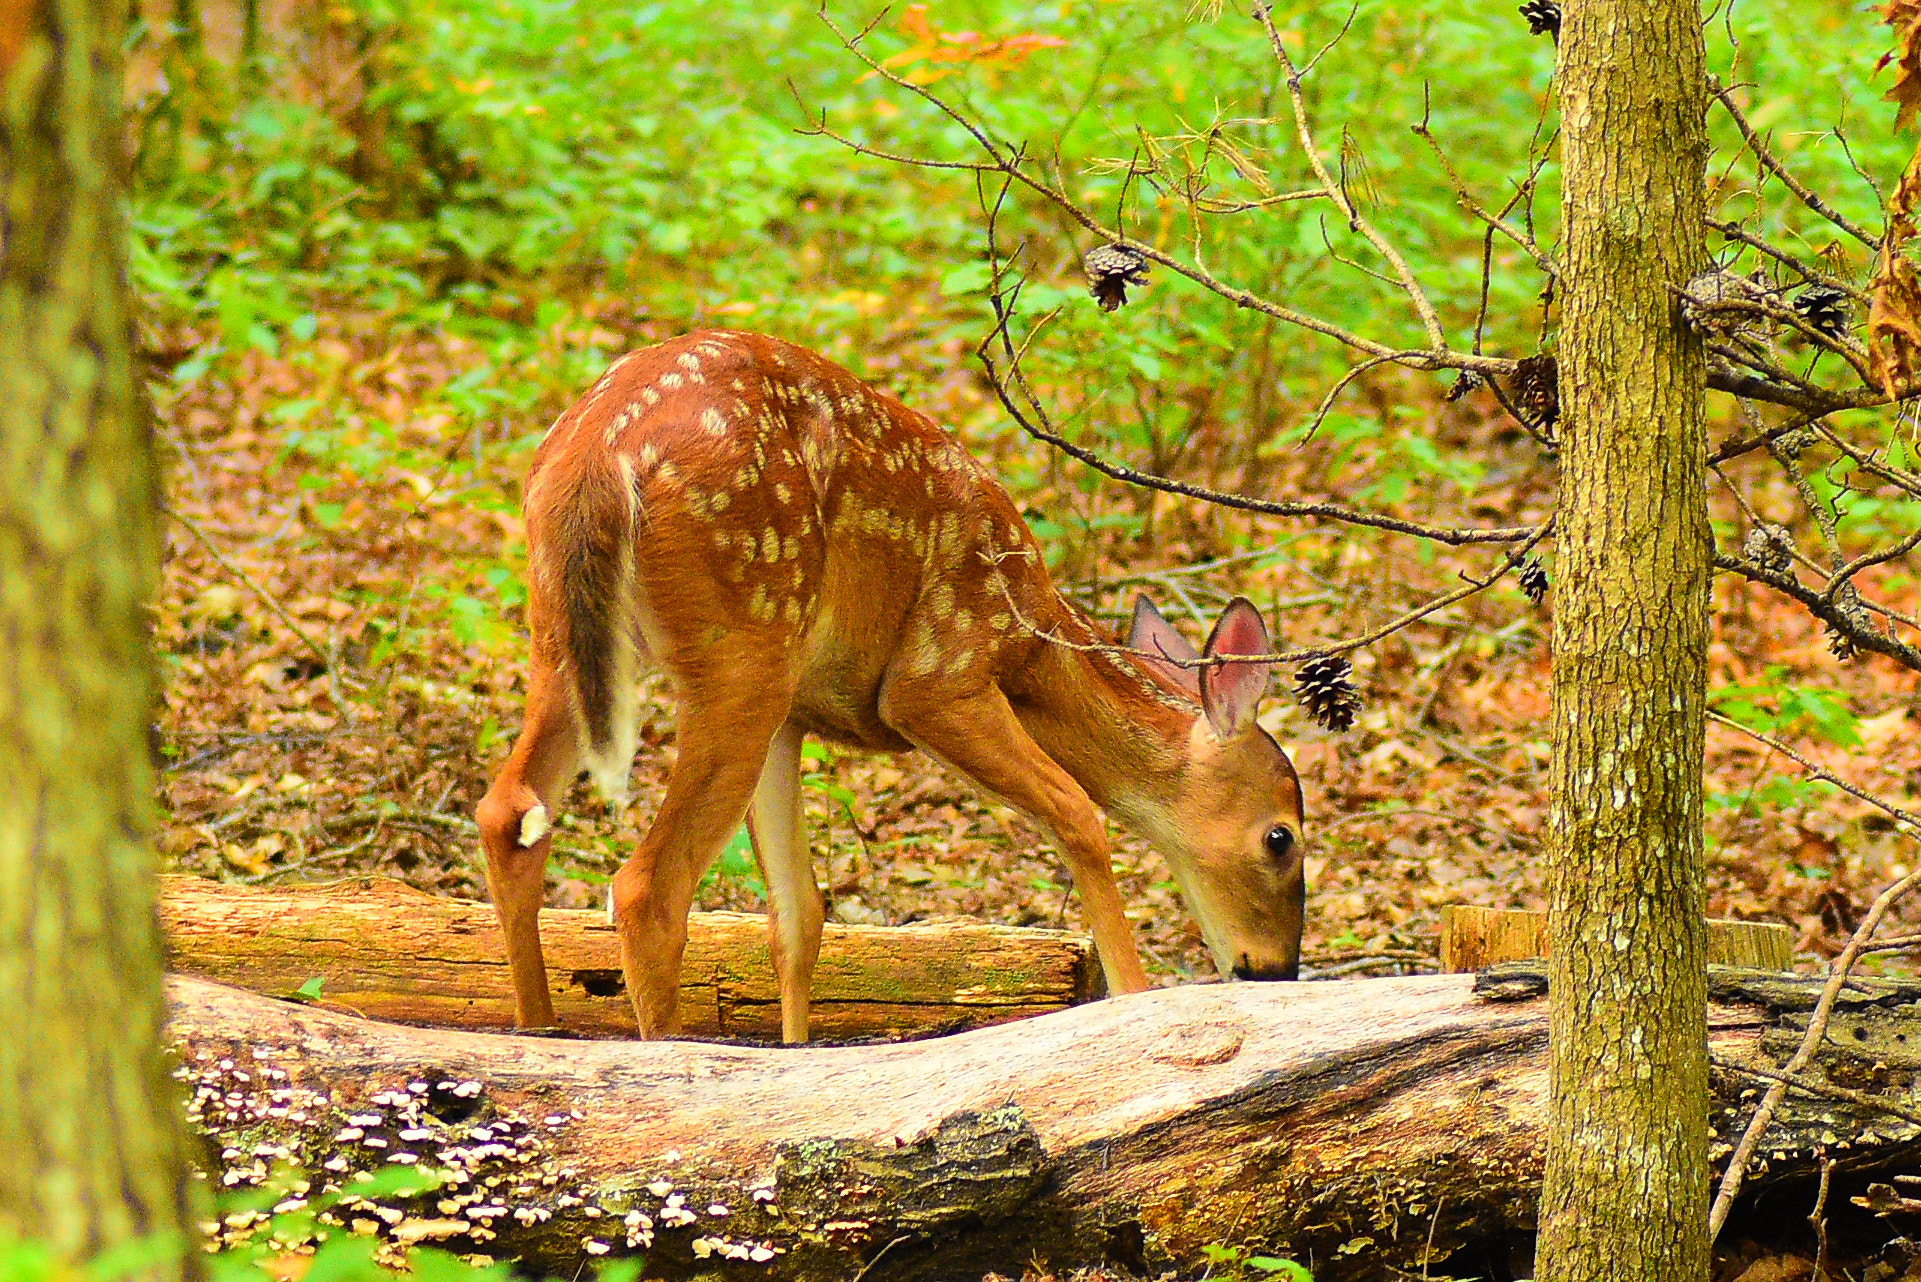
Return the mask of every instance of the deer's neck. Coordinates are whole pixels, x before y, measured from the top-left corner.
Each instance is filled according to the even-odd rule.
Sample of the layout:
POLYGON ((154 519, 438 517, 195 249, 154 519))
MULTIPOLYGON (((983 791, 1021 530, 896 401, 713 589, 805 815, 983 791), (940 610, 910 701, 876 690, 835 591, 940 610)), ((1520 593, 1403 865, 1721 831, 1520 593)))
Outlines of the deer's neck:
MULTIPOLYGON (((1017 714, 1036 743, 1080 784, 1092 800, 1133 831, 1150 837, 1175 800, 1197 708, 1153 681, 1125 655, 1077 651, 1043 641, 1014 700, 1017 714)), ((1096 634, 1085 625, 1065 630, 1077 643, 1096 640, 1096 634)))

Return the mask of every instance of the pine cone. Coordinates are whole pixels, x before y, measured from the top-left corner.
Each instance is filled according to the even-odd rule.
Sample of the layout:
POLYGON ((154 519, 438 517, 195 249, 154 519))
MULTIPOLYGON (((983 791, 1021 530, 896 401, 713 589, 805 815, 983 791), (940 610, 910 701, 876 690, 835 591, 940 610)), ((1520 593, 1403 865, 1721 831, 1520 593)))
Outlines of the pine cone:
POLYGON ((1462 370, 1453 384, 1445 395, 1445 400, 1451 403, 1459 400, 1466 395, 1485 386, 1486 378, 1474 370, 1462 370))
POLYGON ((1848 296, 1844 291, 1827 286, 1813 285, 1805 288, 1794 298, 1791 305, 1818 332, 1834 337, 1839 337, 1847 330, 1850 320, 1850 310, 1848 296))
MULTIPOLYGON (((1852 581, 1842 583, 1833 598, 1836 609, 1848 623, 1861 630, 1868 630, 1871 626, 1870 617, 1852 581)), ((1854 658, 1857 652, 1853 639, 1849 634, 1830 625, 1827 629, 1828 645, 1831 652, 1838 661, 1846 662, 1854 658)))
POLYGON ((1562 19, 1561 9, 1557 0, 1527 0, 1519 8, 1520 14, 1527 20, 1531 35, 1550 34, 1558 42, 1562 19))
POLYGON ((1681 310, 1684 321, 1700 334, 1727 337, 1764 328, 1768 322, 1766 317, 1748 309, 1749 305, 1782 306, 1781 296, 1758 270, 1751 276, 1739 276, 1716 264, 1691 279, 1682 291, 1681 310))
POLYGON ((1145 285, 1152 264, 1136 251, 1117 245, 1102 245, 1088 251, 1083 258, 1083 266, 1091 296, 1096 300, 1103 311, 1114 312, 1127 302, 1127 285, 1145 285))
POLYGON ((1510 393, 1530 424, 1542 432, 1549 432, 1558 420, 1560 409, 1558 393, 1558 364, 1552 355, 1538 354, 1519 361, 1510 379, 1510 393))
POLYGON ((1549 581, 1547 573, 1537 558, 1530 557, 1519 567, 1518 582, 1521 590, 1533 604, 1539 605, 1544 598, 1548 589, 1549 581))
POLYGON ((1804 426, 1782 434, 1774 439, 1772 449, 1777 455, 1791 460, 1798 459, 1803 452, 1814 444, 1817 438, 1815 431, 1810 427, 1804 426))
POLYGON ((1759 522, 1749 530, 1743 541, 1743 555, 1759 567, 1780 574, 1787 573, 1792 564, 1793 547, 1791 533, 1784 527, 1775 523, 1759 522))
POLYGON ((1295 681, 1297 698, 1317 723, 1334 732, 1345 731, 1352 726, 1360 700, 1349 680, 1351 665, 1343 656, 1326 656, 1310 661, 1297 670, 1295 681))

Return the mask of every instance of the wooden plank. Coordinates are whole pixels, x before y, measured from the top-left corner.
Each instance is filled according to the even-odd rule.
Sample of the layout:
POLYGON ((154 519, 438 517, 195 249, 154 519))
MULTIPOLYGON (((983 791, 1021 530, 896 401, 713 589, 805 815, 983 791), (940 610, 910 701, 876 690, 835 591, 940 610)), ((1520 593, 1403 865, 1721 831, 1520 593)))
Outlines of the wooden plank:
MULTIPOLYGON (((1447 973, 1473 972, 1504 962, 1547 956, 1547 916, 1545 912, 1457 905, 1443 908, 1441 924, 1441 967, 1447 973)), ((1786 972, 1792 968, 1793 932, 1785 925, 1761 922, 1708 919, 1708 959, 1710 964, 1786 972)))
MULTIPOLYGON (((161 913, 173 970, 269 994, 289 995, 314 977, 322 980, 322 1005, 395 1022, 482 1029, 512 1027, 512 1007, 503 946, 490 905, 433 896, 385 878, 358 878, 327 885, 269 890, 232 887, 193 877, 163 877, 161 913)), ((813 1032, 817 1039, 841 1040, 955 1031, 1058 1010, 1101 996, 1101 974, 1086 936, 1065 932, 969 924, 923 923, 898 927, 827 925, 814 986, 813 1032)), ((690 920, 681 1005, 688 1034, 779 1039, 779 1014, 763 916, 737 913, 695 913, 690 920)), ((544 909, 542 932, 557 1015, 563 1027, 589 1037, 632 1037, 635 1025, 621 979, 617 937, 603 913, 544 909)))

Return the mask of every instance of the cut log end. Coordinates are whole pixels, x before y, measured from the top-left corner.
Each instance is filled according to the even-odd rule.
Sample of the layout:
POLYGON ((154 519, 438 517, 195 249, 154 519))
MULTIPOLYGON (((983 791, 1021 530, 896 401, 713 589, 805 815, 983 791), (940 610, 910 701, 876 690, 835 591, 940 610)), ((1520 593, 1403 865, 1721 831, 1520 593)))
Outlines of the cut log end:
MULTIPOLYGON (((1547 914, 1539 911, 1456 905, 1442 909, 1441 932, 1441 967, 1445 973, 1469 973, 1507 962, 1547 956, 1547 914)), ((1708 920, 1708 963, 1739 968, 1785 972, 1791 969, 1794 937, 1789 927, 1773 923, 1712 919, 1708 920)))

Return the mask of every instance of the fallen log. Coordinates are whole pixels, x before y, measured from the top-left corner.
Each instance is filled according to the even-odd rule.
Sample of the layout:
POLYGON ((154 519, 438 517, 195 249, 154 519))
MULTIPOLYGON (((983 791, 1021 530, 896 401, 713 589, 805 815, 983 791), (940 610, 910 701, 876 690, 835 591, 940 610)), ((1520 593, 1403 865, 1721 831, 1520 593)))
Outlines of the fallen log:
MULTIPOLYGON (((510 982, 494 913, 488 904, 440 898, 385 878, 357 878, 312 888, 242 889, 194 877, 164 877, 159 910, 169 946, 169 969, 272 995, 292 995, 317 979, 319 1004, 368 1017, 443 1027, 507 1029, 513 1026, 510 982)), ((877 927, 828 924, 814 983, 812 1029, 817 1040, 851 1040, 957 1031, 1064 1009, 1100 997, 1105 985, 1087 937, 1069 932, 951 923, 877 927)), ((692 914, 683 972, 682 1013, 689 1034, 779 1040, 780 1018, 763 916, 719 912, 692 914)), ((636 1027, 621 975, 616 934, 603 913, 544 909, 540 923, 557 1017, 565 1030, 585 1036, 632 1038, 636 1027)))
MULTIPOLYGON (((229 1185, 258 1184, 283 1160, 313 1174, 302 1202, 389 1160, 445 1170, 448 1182, 432 1192, 343 1203, 331 1215, 390 1244, 423 1242, 522 1262, 539 1275, 572 1276, 597 1257, 642 1253, 646 1278, 943 1279, 1108 1261, 1145 1271, 1197 1264, 1207 1243, 1244 1244, 1309 1263, 1320 1282, 1431 1272, 1526 1241, 1538 1191, 1546 1084, 1544 979, 1525 965, 1485 973, 1317 983, 1198 985, 1128 996, 942 1039, 878 1046, 777 1049, 689 1043, 576 1042, 393 1027, 179 977, 169 982, 192 1118, 222 1153, 229 1185)), ((1781 1111, 1749 1184, 1763 1198, 1838 1156, 1837 1179, 1921 1157, 1921 1115, 1906 1108, 1921 1056, 1921 987, 1861 980, 1841 999, 1822 1059, 1781 1111)), ((1717 971, 1711 1017, 1718 1160, 1813 1004, 1816 980, 1717 971)))

